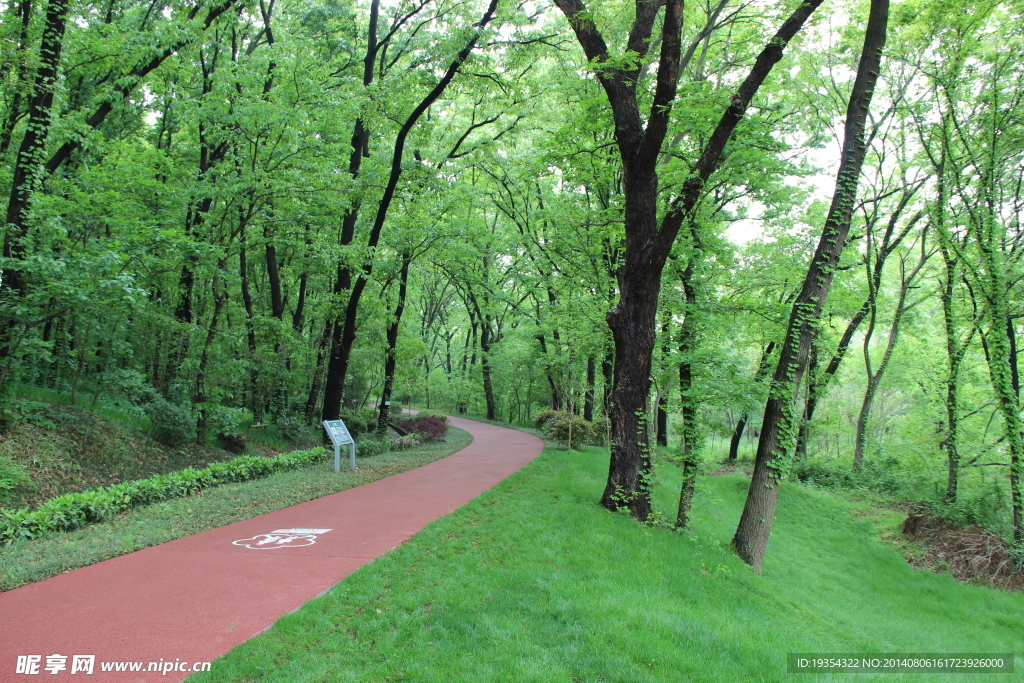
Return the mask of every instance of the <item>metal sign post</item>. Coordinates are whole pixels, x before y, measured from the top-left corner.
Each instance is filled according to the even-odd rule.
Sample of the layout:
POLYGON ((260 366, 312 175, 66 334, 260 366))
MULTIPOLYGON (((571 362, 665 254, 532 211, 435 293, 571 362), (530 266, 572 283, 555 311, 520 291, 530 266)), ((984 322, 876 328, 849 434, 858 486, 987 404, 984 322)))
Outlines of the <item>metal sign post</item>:
POLYGON ((348 444, 349 448, 350 462, 350 470, 356 470, 356 454, 355 443, 347 428, 342 420, 337 420, 323 421, 322 424, 329 436, 334 447, 335 457, 335 473, 340 472, 340 446, 348 444))

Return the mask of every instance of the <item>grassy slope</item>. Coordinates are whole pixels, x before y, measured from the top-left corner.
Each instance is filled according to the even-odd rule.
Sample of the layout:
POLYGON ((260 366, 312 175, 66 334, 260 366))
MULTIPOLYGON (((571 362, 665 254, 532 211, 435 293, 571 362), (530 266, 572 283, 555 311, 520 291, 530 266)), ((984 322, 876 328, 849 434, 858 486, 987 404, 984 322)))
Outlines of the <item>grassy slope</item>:
MULTIPOLYGON (((938 674, 786 675, 786 652, 1017 652, 1017 671, 1024 670, 1020 649, 1024 623, 1024 596, 959 584, 949 577, 914 570, 889 546, 874 540, 868 522, 852 520, 836 498, 785 485, 763 575, 754 575, 727 549, 749 482, 740 476, 706 478, 701 484, 694 531, 687 535, 642 526, 595 506, 608 461, 598 448, 581 453, 548 450, 533 464, 453 514, 433 524, 402 547, 362 568, 326 595, 281 620, 269 632, 241 646, 189 681, 300 681, 575 682, 853 680, 917 681, 962 680, 938 674)), ((677 473, 666 468, 658 498, 662 509, 671 509, 677 473)), ((1020 673, 986 675, 985 681, 1021 680, 1020 673)))
POLYGON ((53 403, 37 411, 37 416, 51 423, 53 427, 22 421, 0 436, 0 453, 26 468, 32 479, 32 486, 15 490, 10 496, 0 496, 3 507, 35 507, 53 497, 71 492, 144 478, 189 467, 203 467, 212 462, 232 459, 237 455, 218 448, 191 445, 181 448, 173 448, 157 443, 139 428, 124 424, 122 415, 116 419, 71 406, 53 403))
POLYGON ((344 455, 342 473, 335 475, 332 461, 243 483, 223 485, 185 498, 167 501, 129 511, 113 521, 70 532, 49 534, 29 541, 20 541, 8 546, 0 546, 0 590, 5 590, 140 549, 232 523, 384 478, 437 460, 465 447, 472 441, 471 435, 451 427, 445 443, 425 444, 413 451, 387 453, 359 460, 357 471, 349 471, 344 455))

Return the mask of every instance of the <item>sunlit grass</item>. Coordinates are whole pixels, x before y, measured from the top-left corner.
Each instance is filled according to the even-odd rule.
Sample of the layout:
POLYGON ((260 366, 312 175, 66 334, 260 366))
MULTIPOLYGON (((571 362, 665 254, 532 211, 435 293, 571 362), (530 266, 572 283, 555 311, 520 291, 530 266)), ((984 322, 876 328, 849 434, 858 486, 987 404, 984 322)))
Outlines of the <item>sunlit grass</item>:
MULTIPOLYGON (((749 483, 742 475, 701 479, 692 533, 681 535, 663 528, 645 527, 595 505, 607 466, 607 455, 592 447, 583 452, 546 450, 533 464, 453 514, 433 524, 397 550, 365 566, 330 592, 214 663, 212 672, 189 681, 408 681, 425 682, 720 681, 849 680, 919 681, 960 680, 956 677, 931 674, 788 675, 785 668, 787 652, 937 653, 1018 651, 1017 671, 1024 623, 1024 596, 956 583, 952 578, 914 570, 887 544, 877 541, 868 522, 851 518, 844 504, 826 494, 785 485, 763 575, 753 574, 728 548, 749 483)), ((659 470, 658 507, 674 511, 679 474, 669 465, 659 470)), ((1019 680, 1019 674, 988 674, 986 680, 1019 680)))

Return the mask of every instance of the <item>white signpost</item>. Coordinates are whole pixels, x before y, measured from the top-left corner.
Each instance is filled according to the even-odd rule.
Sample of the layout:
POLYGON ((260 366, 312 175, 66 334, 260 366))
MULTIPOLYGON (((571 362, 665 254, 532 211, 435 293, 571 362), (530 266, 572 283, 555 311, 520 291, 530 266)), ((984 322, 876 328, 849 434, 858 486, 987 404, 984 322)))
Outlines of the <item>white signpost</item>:
POLYGON ((331 440, 334 447, 335 457, 335 473, 340 472, 340 446, 348 444, 349 448, 350 462, 350 470, 356 470, 356 456, 355 443, 347 428, 342 420, 333 420, 323 421, 322 424, 326 430, 331 440))

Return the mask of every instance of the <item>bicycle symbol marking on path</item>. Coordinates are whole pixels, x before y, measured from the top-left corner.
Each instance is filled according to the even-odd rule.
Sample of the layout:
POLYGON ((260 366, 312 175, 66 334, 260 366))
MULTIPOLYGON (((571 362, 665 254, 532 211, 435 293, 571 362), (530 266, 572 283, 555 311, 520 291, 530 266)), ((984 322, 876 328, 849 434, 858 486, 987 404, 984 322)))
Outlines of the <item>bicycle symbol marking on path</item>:
POLYGON ((318 535, 331 531, 331 529, 297 528, 291 529, 281 529, 265 534, 259 534, 250 538, 236 540, 231 544, 257 550, 307 546, 315 543, 318 535))

